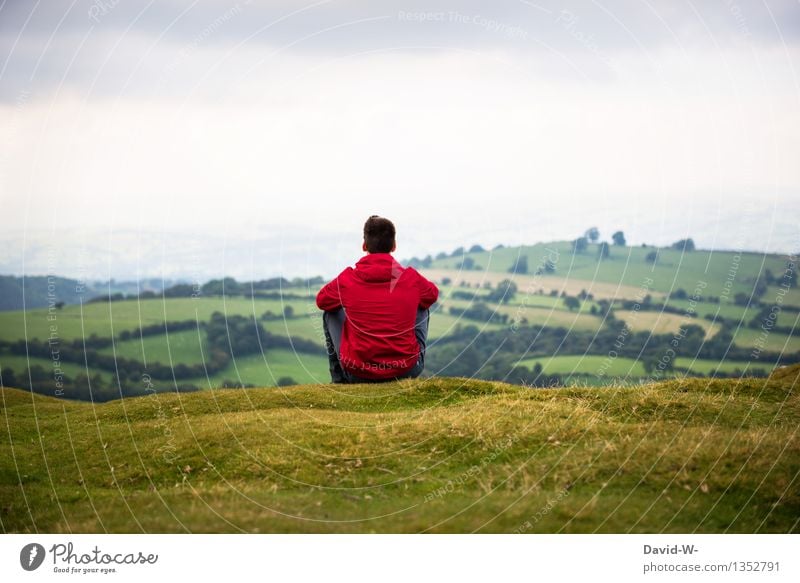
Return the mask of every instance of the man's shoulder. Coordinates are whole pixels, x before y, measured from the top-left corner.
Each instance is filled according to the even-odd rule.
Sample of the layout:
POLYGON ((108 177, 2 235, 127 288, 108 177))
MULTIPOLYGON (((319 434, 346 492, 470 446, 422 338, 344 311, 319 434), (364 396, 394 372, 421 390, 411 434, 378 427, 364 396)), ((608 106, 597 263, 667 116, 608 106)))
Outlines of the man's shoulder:
POLYGON ((411 266, 403 266, 404 272, 405 272, 412 276, 413 277, 425 280, 427 281, 427 278, 418 271, 415 267, 411 266))

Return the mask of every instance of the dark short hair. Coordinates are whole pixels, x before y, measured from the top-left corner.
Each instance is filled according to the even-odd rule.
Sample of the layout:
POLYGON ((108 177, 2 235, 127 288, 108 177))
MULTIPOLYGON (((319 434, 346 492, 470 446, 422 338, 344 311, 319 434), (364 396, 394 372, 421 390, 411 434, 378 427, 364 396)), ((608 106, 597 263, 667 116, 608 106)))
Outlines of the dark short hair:
POLYGON ((377 215, 372 215, 367 220, 364 226, 364 240, 368 252, 373 253, 390 253, 395 244, 395 227, 391 221, 377 215))

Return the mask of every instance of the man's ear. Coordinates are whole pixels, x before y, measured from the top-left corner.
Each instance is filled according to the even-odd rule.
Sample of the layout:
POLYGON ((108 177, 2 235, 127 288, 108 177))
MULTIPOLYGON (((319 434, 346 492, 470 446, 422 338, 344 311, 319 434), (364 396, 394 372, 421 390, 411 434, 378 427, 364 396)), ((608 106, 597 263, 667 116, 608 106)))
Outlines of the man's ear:
POLYGON ((362 251, 367 252, 367 247, 366 242, 363 242, 362 245, 362 251))
POLYGON ((391 252, 395 252, 396 248, 396 242, 394 242, 392 247, 391 252))

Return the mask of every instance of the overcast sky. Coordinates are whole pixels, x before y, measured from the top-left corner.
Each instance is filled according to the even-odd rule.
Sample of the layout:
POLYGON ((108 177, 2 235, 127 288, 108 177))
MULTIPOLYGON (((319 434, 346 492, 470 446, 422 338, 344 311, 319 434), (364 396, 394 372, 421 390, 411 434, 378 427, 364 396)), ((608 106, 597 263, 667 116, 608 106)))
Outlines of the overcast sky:
POLYGON ((233 2, 97 0, 7 1, 0 3, 0 272, 135 276, 229 273, 238 276, 331 274, 358 257, 359 231, 367 215, 381 213, 398 223, 400 257, 438 252, 464 244, 518 243, 571 238, 595 223, 607 234, 621 227, 632 242, 666 243, 690 235, 703 247, 800 251, 800 79, 800 4, 795 1, 585 1, 401 2, 377 0, 233 2))

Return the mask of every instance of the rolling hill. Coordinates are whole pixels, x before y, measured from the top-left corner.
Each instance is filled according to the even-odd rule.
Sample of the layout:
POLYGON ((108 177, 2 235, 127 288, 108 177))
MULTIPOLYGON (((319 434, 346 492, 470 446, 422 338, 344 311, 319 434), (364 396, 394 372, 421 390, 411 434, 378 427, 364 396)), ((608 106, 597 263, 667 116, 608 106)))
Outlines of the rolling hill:
MULTIPOLYGON (((486 251, 479 248, 408 261, 439 284, 441 293, 431 318, 427 374, 472 377, 545 386, 553 384, 596 385, 621 382, 634 383, 650 378, 656 363, 668 361, 660 377, 765 375, 775 366, 800 361, 800 291, 786 277, 791 257, 730 251, 682 251, 671 248, 609 246, 607 256, 600 257, 601 246, 589 243, 580 252, 564 241, 486 251)), ((142 393, 146 377, 158 391, 195 390, 225 386, 272 386, 328 381, 321 317, 313 298, 323 279, 291 281, 282 278, 244 283, 227 278, 199 286, 177 285, 158 295, 111 297, 82 304, 0 312, 0 383, 31 388, 45 395, 60 394, 57 376, 61 374, 71 397, 104 400, 142 393)))
POLYGON ((778 370, 771 379, 683 380, 629 387, 533 389, 493 382, 453 378, 423 379, 378 385, 316 386, 158 394, 99 404, 60 400, 10 388, 0 390, 3 424, 0 441, 0 515, 4 532, 565 532, 796 533, 800 531, 800 402, 797 394, 798 368, 778 370))

